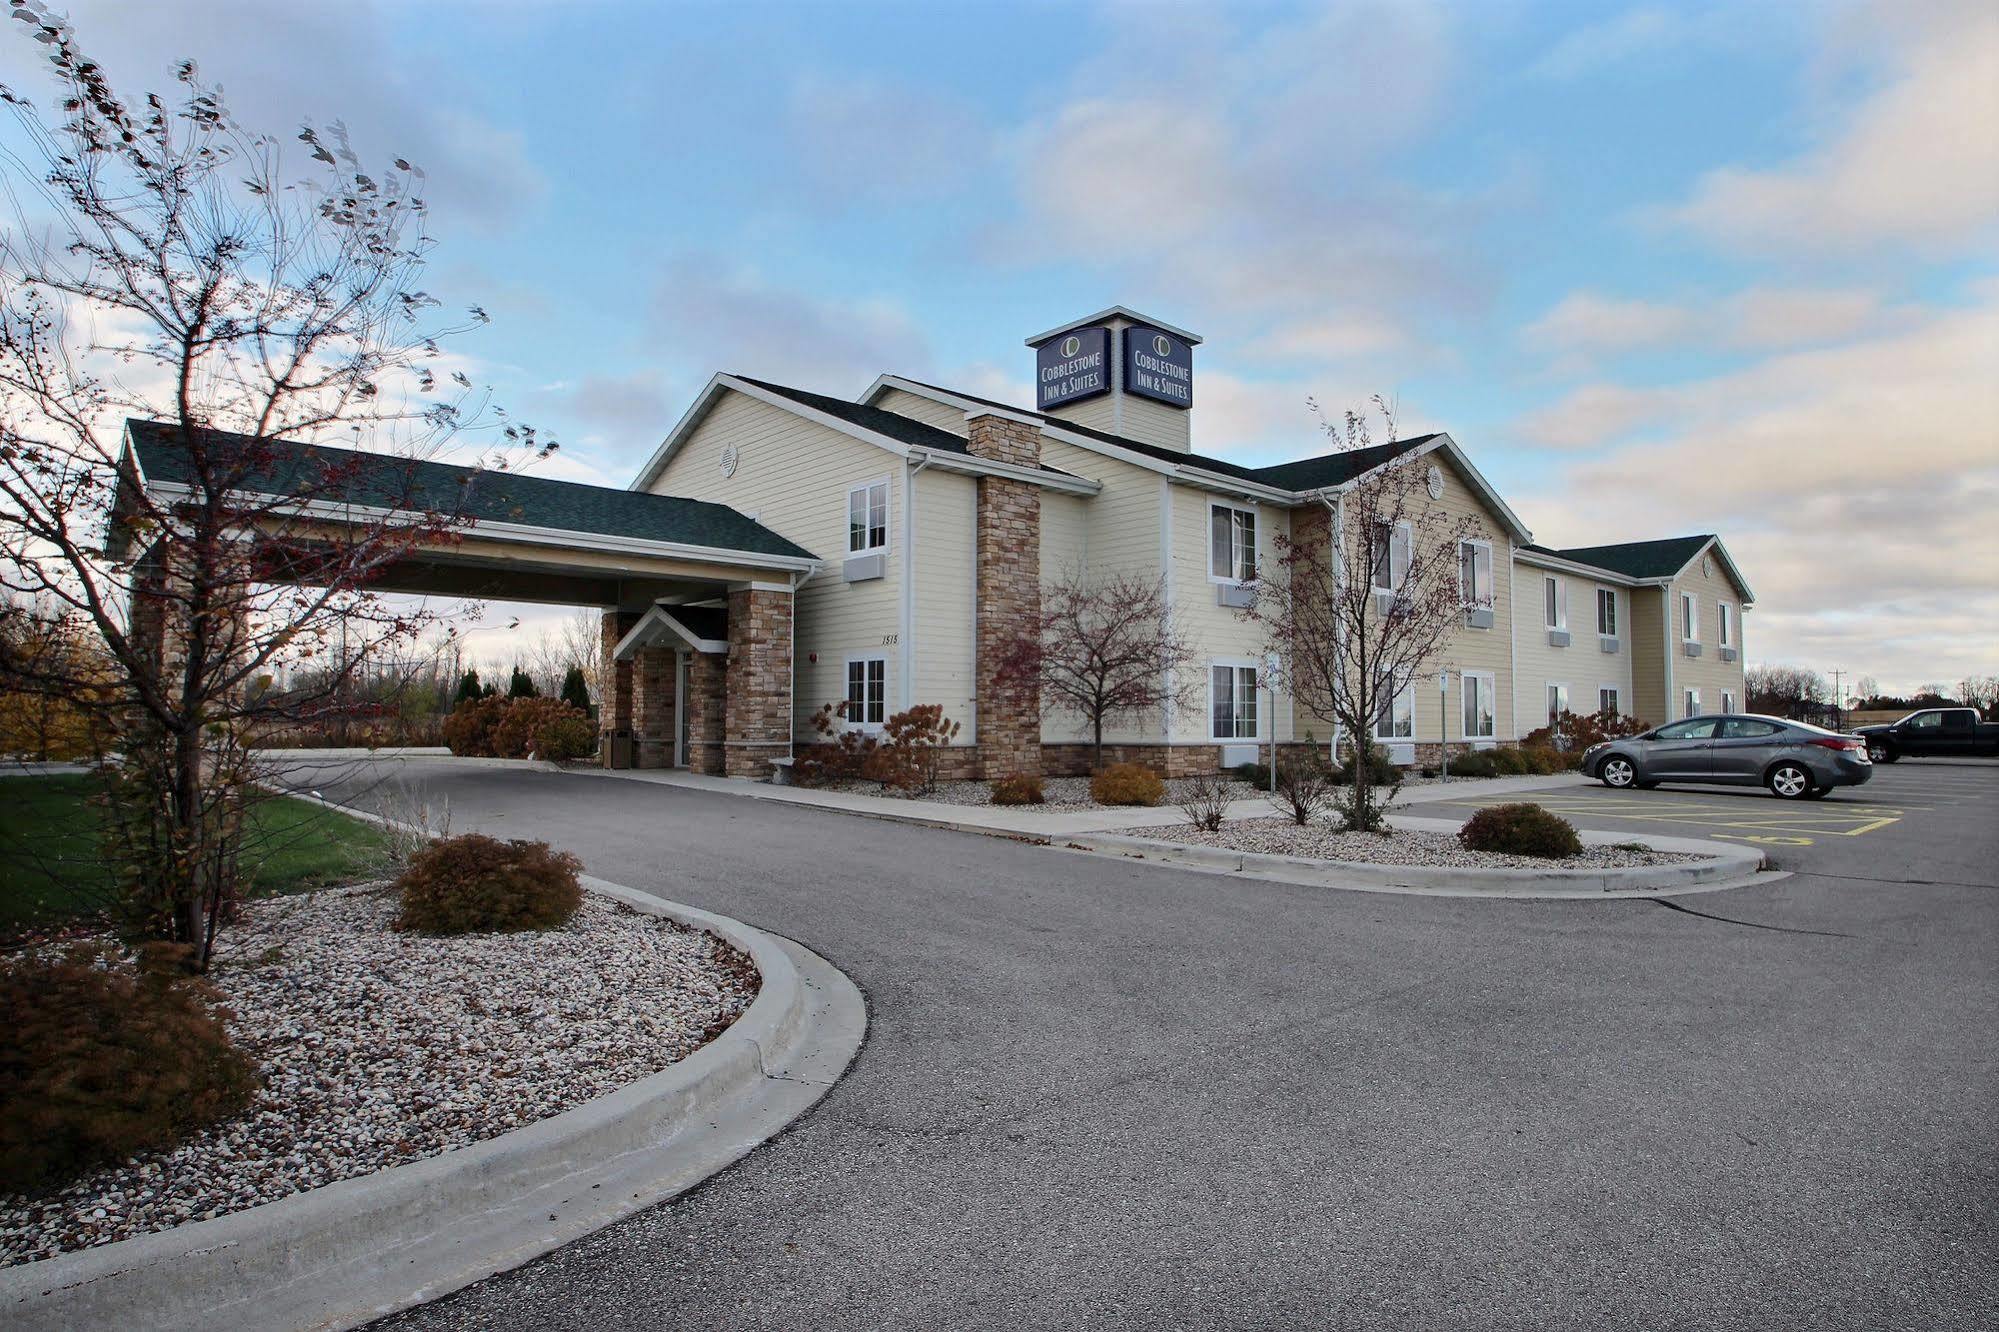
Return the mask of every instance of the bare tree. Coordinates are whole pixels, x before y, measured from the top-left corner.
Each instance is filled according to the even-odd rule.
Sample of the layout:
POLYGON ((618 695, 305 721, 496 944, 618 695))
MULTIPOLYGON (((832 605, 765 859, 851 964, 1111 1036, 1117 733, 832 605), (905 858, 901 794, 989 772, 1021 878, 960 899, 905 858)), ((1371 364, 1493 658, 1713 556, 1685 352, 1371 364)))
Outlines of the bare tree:
POLYGON ((567 673, 573 667, 582 670, 586 687, 593 696, 597 693, 598 662, 601 655, 602 614, 593 608, 580 608, 553 624, 545 625, 521 651, 522 664, 544 696, 559 697, 567 673))
POLYGON ((415 550, 453 541, 482 467, 467 467, 450 494, 422 484, 416 463, 462 443, 461 431, 491 427, 484 467, 552 448, 490 406, 463 372, 445 370, 441 341, 485 321, 483 311, 452 321, 417 283, 434 243, 426 228, 421 171, 400 159, 378 173, 364 169, 338 125, 297 135, 304 162, 287 162, 278 139, 241 128, 190 63, 179 66, 177 98, 127 103, 79 48, 71 26, 31 0, 12 11, 49 58, 61 93, 46 117, 14 88, 0 88, 20 130, 0 156, 14 215, 0 234, 0 587, 89 625, 116 669, 115 691, 60 667, 32 666, 30 684, 103 716, 122 759, 112 784, 113 850, 136 897, 136 925, 185 944, 202 967, 236 892, 246 807, 262 788, 246 734, 337 691, 381 649, 414 640, 436 617, 376 592, 383 575, 415 550), (128 444, 139 430, 174 461, 172 480, 140 476, 128 444), (254 688, 288 663, 327 666, 307 691, 254 688))
POLYGON ((1745 704, 1748 711, 1798 720, 1815 721, 1829 706, 1830 688, 1824 676, 1805 668, 1765 663, 1748 669, 1745 673, 1745 704))
POLYGON ((1036 684, 1044 712, 1070 712, 1089 724, 1095 769, 1102 769, 1105 727, 1160 711, 1170 714, 1198 692, 1200 684, 1190 669, 1195 655, 1172 618, 1162 581, 1120 571, 1092 578, 1079 571, 1069 571, 1042 589, 1042 614, 1034 629, 1002 647, 997 678, 1002 688, 1016 689, 1036 684))
POLYGON ((1357 452, 1363 471, 1342 487, 1324 492, 1325 517, 1306 522, 1294 514, 1292 537, 1278 537, 1278 576, 1260 579, 1248 617, 1262 626, 1281 681, 1302 711, 1331 721, 1352 749, 1353 793, 1344 815, 1350 829, 1380 830, 1383 811, 1374 791, 1366 755, 1376 730, 1413 735, 1413 691, 1418 680, 1435 672, 1452 634, 1464 624, 1465 605, 1460 589, 1460 544, 1484 534, 1477 518, 1452 516, 1429 491, 1429 455, 1395 441, 1393 412, 1376 397, 1384 442, 1376 445, 1367 415, 1349 411, 1338 422, 1321 417, 1322 429, 1344 449, 1357 452), (1406 696, 1412 705, 1405 717, 1400 701, 1406 696))

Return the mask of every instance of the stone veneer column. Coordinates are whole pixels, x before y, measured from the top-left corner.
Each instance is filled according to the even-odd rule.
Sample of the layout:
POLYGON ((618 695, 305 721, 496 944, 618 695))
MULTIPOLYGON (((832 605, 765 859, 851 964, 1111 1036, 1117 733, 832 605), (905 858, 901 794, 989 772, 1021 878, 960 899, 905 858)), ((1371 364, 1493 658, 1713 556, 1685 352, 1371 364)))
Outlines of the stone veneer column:
POLYGON ((672 766, 675 728, 674 699, 676 658, 675 649, 670 644, 646 646, 637 651, 633 665, 633 718, 635 735, 634 764, 641 768, 662 768, 672 766))
POLYGON ((793 595, 790 591, 755 588, 730 592, 728 618, 729 643, 724 704, 724 773, 730 776, 763 777, 769 775, 771 761, 791 754, 793 637, 793 595))
MULTIPOLYGON (((980 775, 988 779, 1017 773, 1038 774, 1042 771, 1041 716, 1038 688, 1031 683, 1001 691, 997 681, 998 665, 1015 641, 1039 633, 1041 602, 1039 487, 1030 482, 986 475, 977 482, 976 539, 976 646, 975 681, 980 775)), ((981 414, 968 419, 968 452, 976 456, 1033 468, 1040 463, 1040 432, 1037 426, 997 415, 981 414)))
POLYGON ((602 617, 599 708, 600 764, 607 768, 614 766, 612 739, 616 736, 630 736, 633 719, 633 663, 614 659, 613 653, 617 644, 637 623, 640 617, 637 613, 606 610, 602 617))
POLYGON ((727 686, 727 658, 720 654, 694 652, 690 654, 686 705, 688 712, 688 750, 686 761, 690 770, 707 775, 723 775, 725 771, 724 717, 727 686))

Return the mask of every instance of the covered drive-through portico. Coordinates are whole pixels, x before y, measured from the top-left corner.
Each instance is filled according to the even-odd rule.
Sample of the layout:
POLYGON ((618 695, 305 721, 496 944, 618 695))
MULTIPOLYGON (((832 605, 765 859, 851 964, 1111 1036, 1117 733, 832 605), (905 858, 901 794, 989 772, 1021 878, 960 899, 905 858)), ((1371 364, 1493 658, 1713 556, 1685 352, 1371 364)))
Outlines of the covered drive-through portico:
MULTIPOLYGON (((598 716, 601 761, 607 766, 682 766, 713 775, 764 777, 792 748, 793 596, 820 564, 812 554, 726 505, 492 470, 204 431, 203 448, 257 447, 256 474, 235 481, 236 493, 285 504, 257 503, 258 527, 281 527, 284 541, 340 540, 342 529, 421 515, 448 518, 448 528, 412 546, 369 583, 379 591, 599 607, 604 612, 598 716)), ((128 421, 123 484, 143 486, 160 506, 189 501, 198 488, 194 462, 179 430, 159 423, 128 421)), ((170 636, 172 616, 135 605, 135 620, 157 621, 170 636)))

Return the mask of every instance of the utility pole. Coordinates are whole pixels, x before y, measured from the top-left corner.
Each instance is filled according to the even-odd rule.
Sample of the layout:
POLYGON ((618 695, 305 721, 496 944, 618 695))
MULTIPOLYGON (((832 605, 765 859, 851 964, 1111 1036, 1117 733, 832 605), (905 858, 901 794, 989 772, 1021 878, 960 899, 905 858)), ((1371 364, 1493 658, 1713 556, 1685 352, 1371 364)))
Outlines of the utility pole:
POLYGON ((1835 713, 1835 730, 1843 730, 1843 706, 1842 702, 1843 694, 1841 684, 1843 676, 1843 670, 1835 669, 1830 672, 1833 678, 1833 705, 1835 713))

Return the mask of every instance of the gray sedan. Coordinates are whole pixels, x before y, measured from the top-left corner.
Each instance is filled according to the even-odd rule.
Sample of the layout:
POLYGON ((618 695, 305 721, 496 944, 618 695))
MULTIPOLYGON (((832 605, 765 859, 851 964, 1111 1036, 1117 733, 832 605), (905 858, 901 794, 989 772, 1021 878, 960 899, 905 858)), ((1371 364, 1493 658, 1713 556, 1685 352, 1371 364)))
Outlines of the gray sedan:
POLYGON ((1590 746, 1583 755, 1582 772, 1612 787, 1649 789, 1665 781, 1763 786, 1784 799, 1819 799, 1836 787, 1864 784, 1874 772, 1863 740, 1803 723, 1768 716, 1731 714, 1688 718, 1643 733, 1590 746))

